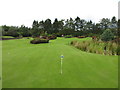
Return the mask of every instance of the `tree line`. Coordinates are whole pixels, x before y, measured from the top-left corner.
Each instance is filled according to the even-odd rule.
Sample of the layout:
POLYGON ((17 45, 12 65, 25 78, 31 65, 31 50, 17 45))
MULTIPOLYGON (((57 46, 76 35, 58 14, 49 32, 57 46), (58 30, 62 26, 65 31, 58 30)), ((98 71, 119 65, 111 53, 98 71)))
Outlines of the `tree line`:
POLYGON ((66 35, 71 35, 76 37, 79 36, 88 36, 101 35, 106 29, 110 29, 115 36, 117 36, 118 31, 117 30, 118 26, 120 22, 119 20, 117 20, 115 16, 110 19, 108 18, 102 18, 99 23, 93 23, 93 21, 91 20, 87 21, 84 19, 82 19, 78 17, 74 18, 76 19, 71 18, 66 20, 62 19, 63 20, 59 20, 56 18, 52 24, 52 21, 50 19, 46 19, 44 22, 44 20, 40 21, 34 20, 32 24, 32 25, 31 29, 30 27, 25 27, 27 26, 21 25, 20 27, 16 26, 11 26, 3 25, 2 28, 2 35, 6 36, 21 37, 29 37, 31 36, 36 37, 44 35, 51 35, 53 34, 57 36, 66 35))

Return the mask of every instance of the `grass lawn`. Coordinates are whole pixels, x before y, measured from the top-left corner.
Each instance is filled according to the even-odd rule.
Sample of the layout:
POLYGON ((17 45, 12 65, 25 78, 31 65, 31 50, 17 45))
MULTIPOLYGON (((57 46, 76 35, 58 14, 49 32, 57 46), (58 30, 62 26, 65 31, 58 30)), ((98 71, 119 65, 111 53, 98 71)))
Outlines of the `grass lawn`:
POLYGON ((81 51, 69 45, 70 41, 74 40, 78 40, 82 41, 85 40, 89 40, 90 38, 79 39, 75 38, 59 38, 55 40, 50 40, 50 43, 42 44, 38 44, 34 45, 29 43, 30 39, 6 40, 2 41, 3 43, 2 51, 3 55, 3 63, 2 61, 3 66, 3 70, 2 74, 3 78, 3 88, 117 88, 118 86, 118 57, 116 56, 106 56, 98 54, 89 53, 81 51), (63 73, 61 76, 60 71, 60 55, 62 54, 64 55, 63 64, 63 73))
POLYGON ((9 36, 2 36, 2 38, 13 38, 15 37, 9 36))

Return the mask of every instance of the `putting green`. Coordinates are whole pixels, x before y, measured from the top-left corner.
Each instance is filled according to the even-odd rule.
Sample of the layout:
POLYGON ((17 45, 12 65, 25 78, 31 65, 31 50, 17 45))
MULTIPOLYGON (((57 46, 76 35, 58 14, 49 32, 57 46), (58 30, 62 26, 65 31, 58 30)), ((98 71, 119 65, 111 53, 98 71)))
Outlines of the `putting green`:
POLYGON ((34 45, 29 43, 30 39, 7 40, 2 41, 3 43, 3 48, 2 46, 3 52, 3 74, 2 72, 3 78, 3 88, 117 88, 118 86, 118 57, 116 56, 107 56, 98 54, 94 54, 81 51, 69 45, 70 41, 74 40, 78 40, 82 41, 85 40, 89 40, 90 38, 79 39, 75 38, 59 38, 55 40, 51 40, 50 43, 42 44, 36 44, 34 45), (60 55, 62 54, 64 55, 63 64, 63 72, 61 76, 60 72, 60 55))

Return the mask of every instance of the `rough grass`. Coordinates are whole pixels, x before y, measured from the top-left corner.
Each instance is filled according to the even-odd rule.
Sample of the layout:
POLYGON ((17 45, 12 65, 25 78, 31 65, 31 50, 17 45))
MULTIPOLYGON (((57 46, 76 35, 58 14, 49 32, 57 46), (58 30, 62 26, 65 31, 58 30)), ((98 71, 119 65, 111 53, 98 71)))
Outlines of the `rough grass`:
POLYGON ((107 42, 97 41, 90 40, 88 41, 81 41, 83 42, 77 41, 72 41, 71 44, 72 45, 77 48, 83 51, 89 52, 92 53, 102 54, 109 55, 119 55, 119 50, 120 48, 118 48, 118 44, 114 42, 110 42, 112 41, 105 43, 107 42), (105 52, 105 48, 106 46, 106 50, 105 52))
POLYGON ((59 38, 55 40, 50 40, 50 43, 44 44, 40 44, 34 45, 29 43, 30 39, 9 40, 2 41, 3 43, 3 60, 3 88, 117 88, 118 86, 118 57, 116 56, 108 56, 96 54, 93 54, 81 51, 69 45, 70 41, 77 40, 81 41, 86 40, 90 40, 90 38, 79 39, 77 38, 59 38), (60 55, 62 54, 64 55, 63 64, 63 73, 61 76, 60 71, 60 55))

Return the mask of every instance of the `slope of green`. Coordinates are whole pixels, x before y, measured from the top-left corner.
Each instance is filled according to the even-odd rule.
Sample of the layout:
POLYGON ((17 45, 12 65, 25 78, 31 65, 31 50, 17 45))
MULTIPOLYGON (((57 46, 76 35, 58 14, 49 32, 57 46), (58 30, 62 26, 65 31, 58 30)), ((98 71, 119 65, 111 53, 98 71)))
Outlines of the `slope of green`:
POLYGON ((30 39, 9 40, 7 40, 3 41, 3 88, 117 88, 118 86, 118 57, 116 56, 106 56, 97 54, 87 53, 79 50, 69 45, 69 43, 73 40, 81 40, 79 41, 85 40, 89 40, 89 38, 80 39, 74 38, 59 38, 55 40, 51 40, 50 43, 42 44, 38 44, 34 45, 29 43, 30 39), (62 54, 64 55, 63 64, 63 73, 61 76, 60 71, 60 55, 62 54))
POLYGON ((2 36, 2 38, 13 38, 15 37, 9 36, 2 36))

